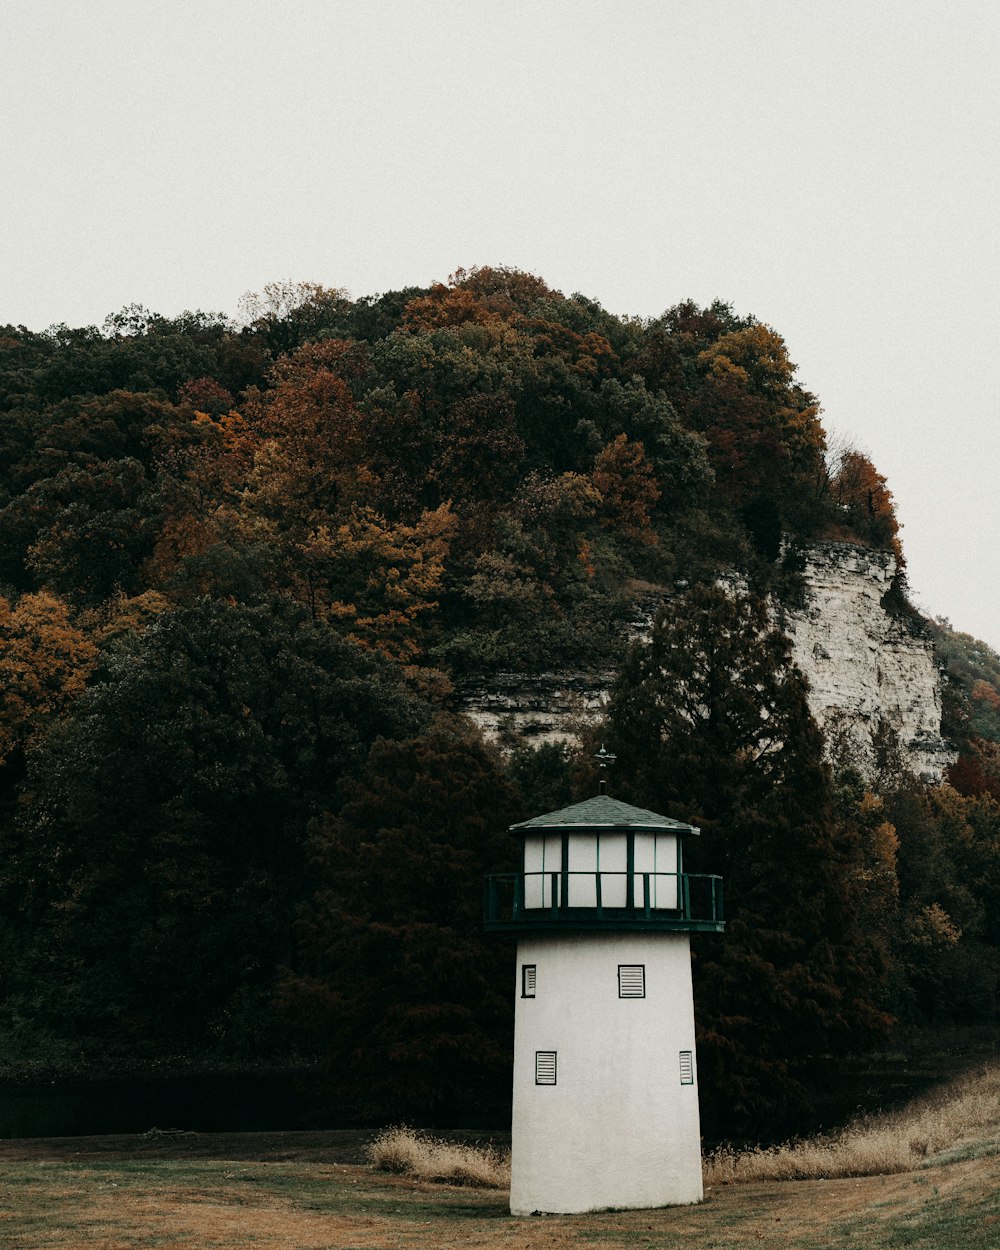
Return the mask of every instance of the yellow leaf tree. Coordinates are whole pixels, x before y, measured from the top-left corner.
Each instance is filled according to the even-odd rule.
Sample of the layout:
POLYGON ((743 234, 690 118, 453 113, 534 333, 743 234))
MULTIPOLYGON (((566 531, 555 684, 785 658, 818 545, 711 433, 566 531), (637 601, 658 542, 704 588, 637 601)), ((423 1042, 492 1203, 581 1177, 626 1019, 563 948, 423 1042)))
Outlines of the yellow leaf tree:
POLYGON ((368 649, 376 649, 398 661, 414 663, 422 651, 422 620, 435 608, 456 523, 448 503, 424 513, 414 525, 392 524, 371 508, 357 506, 338 524, 319 526, 299 545, 299 551, 309 569, 316 615, 345 623, 352 638, 368 649))
POLYGON ((14 605, 0 595, 0 763, 50 718, 60 713, 84 688, 98 656, 98 649, 73 622, 66 604, 48 592, 24 595, 14 605))

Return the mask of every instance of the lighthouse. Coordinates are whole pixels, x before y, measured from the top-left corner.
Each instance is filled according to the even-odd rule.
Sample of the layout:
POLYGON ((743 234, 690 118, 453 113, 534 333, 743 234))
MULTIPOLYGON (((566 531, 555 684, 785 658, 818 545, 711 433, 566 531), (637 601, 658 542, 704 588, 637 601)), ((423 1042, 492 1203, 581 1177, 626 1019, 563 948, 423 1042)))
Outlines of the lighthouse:
POLYGON ((723 931, 722 879, 683 872, 683 842, 699 829, 608 796, 603 765, 615 759, 601 749, 601 792, 593 798, 510 827, 524 842, 522 871, 486 879, 485 930, 517 935, 510 1211, 514 1214, 564 1213, 696 1203, 703 1198, 690 933, 723 931))

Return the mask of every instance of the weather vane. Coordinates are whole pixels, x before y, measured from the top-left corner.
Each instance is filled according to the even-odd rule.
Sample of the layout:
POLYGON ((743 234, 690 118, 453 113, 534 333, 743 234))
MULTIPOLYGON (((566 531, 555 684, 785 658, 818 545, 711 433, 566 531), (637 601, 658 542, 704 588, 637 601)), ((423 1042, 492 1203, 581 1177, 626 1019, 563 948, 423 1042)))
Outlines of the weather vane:
POLYGON ((616 762, 617 756, 607 751, 603 743, 602 744, 599 751, 595 753, 593 758, 598 761, 599 767, 599 793, 603 795, 607 793, 607 767, 616 762))

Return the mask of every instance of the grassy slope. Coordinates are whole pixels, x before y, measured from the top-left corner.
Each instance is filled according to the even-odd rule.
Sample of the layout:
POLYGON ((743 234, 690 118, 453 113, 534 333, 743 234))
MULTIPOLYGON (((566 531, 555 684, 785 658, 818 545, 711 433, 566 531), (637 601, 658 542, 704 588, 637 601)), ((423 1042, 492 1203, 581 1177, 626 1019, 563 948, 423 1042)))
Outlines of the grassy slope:
MULTIPOLYGON (((1000 1068, 993 1065, 965 1075, 895 1113, 851 1124, 833 1137, 766 1151, 721 1154, 707 1161, 707 1201, 698 1207, 523 1219, 509 1216, 505 1193, 496 1189, 452 1188, 412 1176, 381 1173, 361 1164, 367 1135, 357 1132, 202 1135, 188 1133, 0 1142, 0 1245, 11 1250, 166 1247, 176 1250, 243 1250, 251 1246, 303 1250, 567 1250, 571 1247, 701 1247, 705 1250, 744 1250, 761 1246, 784 1250, 903 1250, 995 1250, 1000 1243, 1000 1068)), ((423 1162, 433 1144, 420 1137, 417 1152, 423 1162)))
POLYGON ((567 1217, 510 1218, 497 1191, 458 1190, 376 1174, 359 1166, 214 1160, 23 1162, 7 1164, 0 1194, 0 1244, 15 1250, 99 1247, 105 1250, 155 1246, 199 1250, 244 1250, 248 1246, 342 1250, 481 1250, 566 1250, 570 1247, 699 1246, 709 1250, 736 1250, 764 1246, 801 1250, 889 1250, 904 1246, 937 1250, 994 1250, 1000 1240, 1000 1166, 993 1156, 889 1177, 723 1187, 699 1207, 567 1217))
POLYGON ((161 1141, 88 1139, 0 1143, 0 1244, 11 1250, 160 1247, 182 1250, 244 1250, 248 1247, 325 1250, 567 1250, 571 1247, 700 1247, 704 1250, 742 1250, 769 1247, 797 1250, 895 1250, 904 1247, 937 1250, 994 1250, 1000 1242, 1000 1163, 995 1138, 971 1142, 911 1172, 865 1178, 722 1185, 709 1190, 704 1206, 650 1211, 514 1219, 507 1214, 505 1196, 494 1190, 457 1189, 380 1173, 342 1158, 357 1157, 359 1135, 328 1134, 246 1135, 161 1141))

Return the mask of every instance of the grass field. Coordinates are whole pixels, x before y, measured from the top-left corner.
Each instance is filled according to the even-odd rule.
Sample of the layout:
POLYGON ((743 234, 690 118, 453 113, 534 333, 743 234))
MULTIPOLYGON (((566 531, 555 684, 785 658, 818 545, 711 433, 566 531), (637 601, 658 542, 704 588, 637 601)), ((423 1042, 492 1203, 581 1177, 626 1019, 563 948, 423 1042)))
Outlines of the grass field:
MULTIPOLYGON (((702 1250, 993 1250, 1000 1248, 1000 1108, 991 1077, 959 1123, 951 1111, 951 1137, 933 1142, 909 1169, 889 1174, 779 1181, 757 1177, 711 1185, 702 1206, 649 1211, 515 1218, 508 1214, 504 1191, 469 1186, 460 1188, 377 1171, 362 1162, 368 1135, 352 1132, 114 1137, 0 1141, 0 1245, 6 1250, 129 1250, 143 1246, 172 1250, 460 1250, 564 1250, 579 1248, 652 1247, 658 1250, 695 1246, 702 1250)), ((927 1127, 928 1107, 914 1108, 912 1123, 927 1127)))
MULTIPOLYGON (((993 1155, 962 1159, 893 1176, 721 1186, 710 1191, 701 1207, 574 1216, 511 1218, 503 1192, 453 1187, 378 1173, 365 1166, 309 1158, 247 1157, 247 1151, 214 1138, 214 1156, 112 1152, 79 1138, 76 1154, 34 1143, 6 1143, 0 1151, 0 1244, 8 1250, 158 1247, 189 1250, 244 1250, 249 1247, 313 1250, 561 1250, 571 1247, 698 1247, 702 1250, 743 1250, 771 1247, 793 1250, 995 1250, 1000 1244, 1000 1158, 993 1155)), ((287 1136, 293 1154, 297 1135, 287 1136)))
POLYGON ((469 1188, 455 1189, 376 1173, 357 1165, 215 1159, 80 1160, 4 1160, 0 1220, 0 1243, 9 1250, 60 1250, 79 1247, 124 1250, 139 1247, 233 1250, 258 1247, 346 1250, 562 1250, 569 1247, 698 1247, 709 1250, 779 1247, 795 1250, 891 1250, 902 1247, 935 1250, 995 1250, 1000 1243, 1000 1169, 995 1158, 972 1160, 890 1177, 728 1186, 711 1192, 701 1207, 575 1216, 510 1218, 502 1193, 469 1188))

